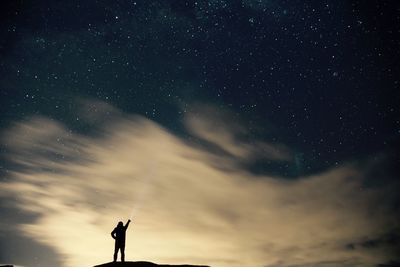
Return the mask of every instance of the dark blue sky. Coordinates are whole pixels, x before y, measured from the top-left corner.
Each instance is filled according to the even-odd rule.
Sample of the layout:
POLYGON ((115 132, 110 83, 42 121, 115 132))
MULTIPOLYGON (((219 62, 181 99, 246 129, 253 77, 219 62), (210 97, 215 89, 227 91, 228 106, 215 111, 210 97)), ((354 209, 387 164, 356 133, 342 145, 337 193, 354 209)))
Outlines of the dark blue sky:
MULTIPOLYGON (((214 1, 207 2, 185 1, 100 1, 80 2, 15 1, 6 5, 3 11, 1 31, 1 93, 2 125, 7 126, 9 122, 34 114, 42 114, 66 121, 74 128, 87 131, 75 118, 75 97, 87 97, 106 101, 127 112, 143 114, 178 132, 182 108, 195 102, 206 102, 232 110, 247 121, 250 133, 268 138, 277 139, 302 151, 303 173, 318 170, 346 160, 367 156, 393 147, 399 139, 398 80, 399 69, 398 6, 392 1, 214 1), (262 128, 267 124, 276 127, 276 132, 262 128)), ((288 168, 282 171, 292 176, 299 174, 288 168)))

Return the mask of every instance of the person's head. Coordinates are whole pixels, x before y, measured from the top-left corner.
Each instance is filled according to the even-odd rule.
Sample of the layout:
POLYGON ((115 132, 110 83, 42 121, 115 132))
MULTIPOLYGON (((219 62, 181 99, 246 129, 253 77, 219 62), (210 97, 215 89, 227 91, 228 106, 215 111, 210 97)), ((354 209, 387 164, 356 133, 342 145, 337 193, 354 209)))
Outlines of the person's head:
POLYGON ((118 228, 123 227, 123 222, 122 221, 118 222, 117 228, 118 227, 120 227, 118 228))

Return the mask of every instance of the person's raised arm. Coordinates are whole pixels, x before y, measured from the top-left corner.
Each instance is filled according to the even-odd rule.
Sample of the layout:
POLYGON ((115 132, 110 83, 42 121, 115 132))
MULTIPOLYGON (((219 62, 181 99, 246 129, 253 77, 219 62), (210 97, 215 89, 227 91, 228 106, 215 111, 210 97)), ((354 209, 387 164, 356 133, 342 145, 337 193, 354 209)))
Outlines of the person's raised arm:
POLYGON ((125 231, 127 229, 131 221, 130 219, 129 219, 125 226, 125 231))

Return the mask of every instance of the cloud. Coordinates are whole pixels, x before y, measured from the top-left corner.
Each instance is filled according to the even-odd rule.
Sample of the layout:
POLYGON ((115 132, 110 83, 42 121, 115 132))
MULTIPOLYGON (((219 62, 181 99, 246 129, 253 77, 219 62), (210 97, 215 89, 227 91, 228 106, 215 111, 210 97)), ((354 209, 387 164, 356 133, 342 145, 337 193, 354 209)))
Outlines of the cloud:
POLYGON ((269 143, 257 140, 248 140, 248 132, 241 121, 232 114, 227 111, 220 110, 212 106, 199 105, 194 105, 185 118, 186 125, 190 133, 195 136, 219 149, 228 156, 245 161, 250 161, 256 158, 262 158, 281 161, 291 161, 293 157, 292 152, 285 145, 277 143, 269 143))
MULTIPOLYGON (((190 263, 224 267, 253 266, 373 266, 390 260, 392 255, 383 248, 356 246, 349 250, 349 244, 359 244, 368 239, 378 239, 397 227, 397 221, 392 209, 382 199, 388 188, 363 188, 364 172, 351 164, 296 180, 279 179, 266 176, 254 176, 238 163, 248 157, 260 156, 259 141, 250 142, 239 138, 247 130, 238 123, 233 126, 222 116, 210 117, 209 108, 199 109, 196 114, 190 113, 185 121, 189 133, 219 149, 198 145, 188 139, 183 139, 154 122, 143 117, 123 115, 113 111, 113 119, 101 123, 100 134, 93 137, 76 134, 60 123, 43 117, 34 117, 24 122, 17 123, 3 135, 2 142, 8 146, 8 160, 17 162, 18 166, 0 186, 0 196, 13 201, 20 211, 37 214, 36 221, 20 223, 15 222, 22 234, 54 249, 65 267, 90 266, 112 260, 113 242, 109 234, 118 221, 133 215, 133 223, 128 231, 126 252, 128 260, 147 260, 162 263, 190 263)), ((265 156, 274 160, 290 160, 291 150, 281 145, 264 142, 265 156)))

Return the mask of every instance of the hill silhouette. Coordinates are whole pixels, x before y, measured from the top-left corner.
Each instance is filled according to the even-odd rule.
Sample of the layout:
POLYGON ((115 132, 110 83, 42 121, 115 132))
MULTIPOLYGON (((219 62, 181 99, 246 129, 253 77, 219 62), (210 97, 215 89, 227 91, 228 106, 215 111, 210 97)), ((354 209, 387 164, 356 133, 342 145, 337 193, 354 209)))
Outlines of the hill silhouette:
POLYGON ((96 267, 208 267, 210 266, 202 265, 190 265, 186 264, 180 265, 157 264, 151 262, 141 261, 137 261, 133 262, 111 262, 99 265, 93 266, 96 267))

